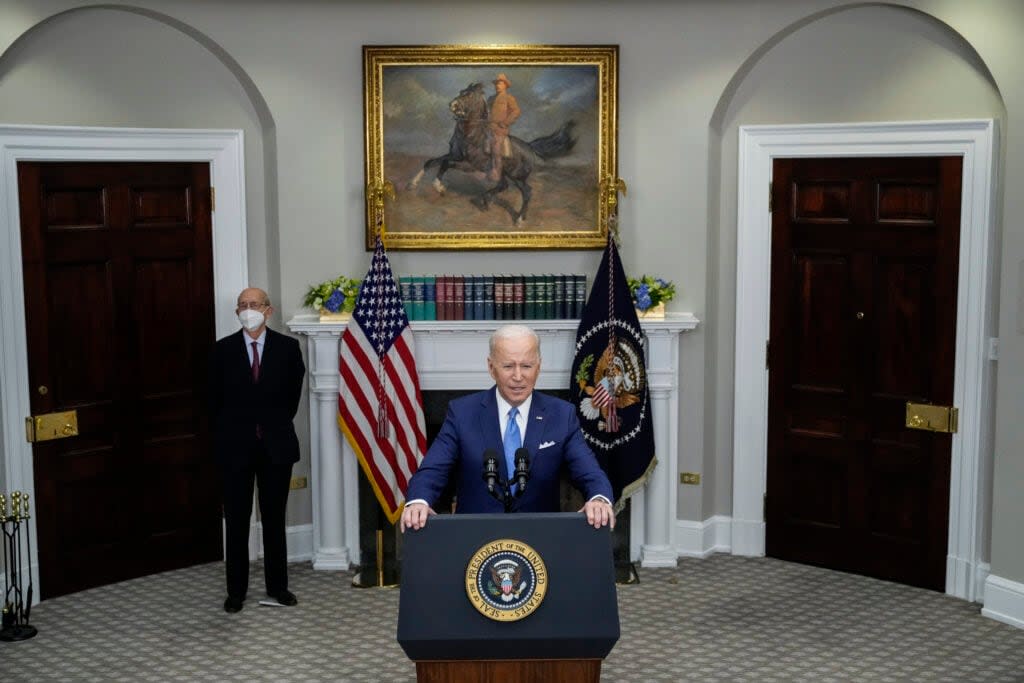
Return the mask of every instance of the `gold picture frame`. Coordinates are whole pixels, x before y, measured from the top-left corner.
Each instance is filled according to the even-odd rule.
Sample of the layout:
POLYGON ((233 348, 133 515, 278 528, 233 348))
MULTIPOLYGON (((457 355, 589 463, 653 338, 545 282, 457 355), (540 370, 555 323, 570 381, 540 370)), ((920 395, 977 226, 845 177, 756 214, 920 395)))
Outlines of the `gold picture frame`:
POLYGON ((385 243, 388 249, 431 250, 491 249, 597 249, 606 245, 609 203, 602 200, 601 186, 617 178, 617 92, 618 46, 475 46, 439 45, 431 46, 364 46, 366 214, 366 249, 373 248, 380 221, 380 193, 371 190, 393 185, 396 197, 384 205, 385 243), (497 94, 499 79, 515 101, 499 100, 499 108, 521 112, 509 127, 489 120, 489 108, 497 94), (496 169, 491 152, 498 148, 502 163, 496 169))

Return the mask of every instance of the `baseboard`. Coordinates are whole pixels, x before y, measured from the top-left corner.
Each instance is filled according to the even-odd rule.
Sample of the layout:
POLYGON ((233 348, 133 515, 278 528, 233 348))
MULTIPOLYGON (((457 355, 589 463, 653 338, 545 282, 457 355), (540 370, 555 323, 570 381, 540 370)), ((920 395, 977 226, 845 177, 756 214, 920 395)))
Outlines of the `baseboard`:
POLYGON ((1024 583, 1016 582, 990 573, 985 583, 984 596, 984 606, 981 611, 982 615, 1000 622, 1024 629, 1024 583))
POLYGON ((676 548, 678 557, 692 557, 705 558, 714 553, 720 552, 731 553, 731 518, 723 515, 716 515, 701 522, 685 520, 676 520, 676 548))
MULTIPOLYGON (((313 524, 304 524, 286 527, 286 540, 288 552, 288 563, 301 562, 313 560, 313 524)), ((257 556, 263 558, 262 527, 258 522, 253 528, 252 536, 258 545, 257 556)))

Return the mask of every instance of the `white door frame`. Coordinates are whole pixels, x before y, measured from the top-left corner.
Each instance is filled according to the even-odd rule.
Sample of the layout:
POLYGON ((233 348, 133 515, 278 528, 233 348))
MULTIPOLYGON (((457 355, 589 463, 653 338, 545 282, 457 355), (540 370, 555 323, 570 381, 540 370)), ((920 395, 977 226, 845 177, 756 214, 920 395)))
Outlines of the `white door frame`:
MULTIPOLYGON (((234 317, 235 297, 248 283, 243 144, 242 130, 97 128, 0 125, 0 218, 3 240, 0 250, 0 338, 0 428, 2 432, 3 490, 28 492, 35 501, 31 445, 25 439, 24 419, 31 415, 23 281, 17 165, 18 161, 160 161, 209 162, 212 187, 216 188, 216 210, 212 215, 215 316, 218 338, 238 328, 234 317)), ((37 543, 28 561, 37 568, 37 543)), ((37 537, 33 514, 31 532, 37 537)))
POLYGON ((769 336, 771 218, 768 210, 769 188, 774 158, 885 156, 963 156, 963 173, 955 365, 954 403, 960 410, 960 431, 952 437, 952 451, 946 593, 972 601, 980 601, 988 568, 981 555, 989 497, 986 486, 992 469, 994 364, 996 352, 993 274, 995 229, 993 216, 998 134, 994 120, 771 126, 746 126, 739 128, 738 205, 732 548, 736 555, 763 555, 765 551, 763 500, 766 489, 768 374, 765 364, 765 346, 769 336))

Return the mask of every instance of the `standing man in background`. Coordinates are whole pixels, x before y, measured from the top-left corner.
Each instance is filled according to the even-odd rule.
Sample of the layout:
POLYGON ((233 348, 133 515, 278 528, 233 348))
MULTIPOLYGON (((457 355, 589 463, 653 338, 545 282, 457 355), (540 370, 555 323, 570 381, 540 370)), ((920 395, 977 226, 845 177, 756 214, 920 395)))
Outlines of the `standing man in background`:
POLYGON ((226 564, 227 596, 223 607, 229 614, 241 611, 247 593, 249 568, 248 541, 254 482, 257 486, 264 544, 264 569, 267 595, 287 606, 297 605, 297 598, 288 589, 285 514, 293 464, 299 460, 299 446, 293 422, 300 400, 305 368, 298 341, 267 328, 266 322, 273 311, 268 294, 259 288, 247 288, 238 296, 236 313, 243 329, 216 342, 209 365, 209 398, 214 450, 222 478, 226 532, 226 564))
POLYGON ((497 93, 489 99, 489 124, 492 137, 491 141, 492 163, 488 178, 495 183, 501 179, 503 164, 503 156, 511 156, 510 143, 508 138, 511 125, 517 120, 521 113, 515 98, 507 91, 511 84, 504 73, 499 73, 493 83, 497 93))

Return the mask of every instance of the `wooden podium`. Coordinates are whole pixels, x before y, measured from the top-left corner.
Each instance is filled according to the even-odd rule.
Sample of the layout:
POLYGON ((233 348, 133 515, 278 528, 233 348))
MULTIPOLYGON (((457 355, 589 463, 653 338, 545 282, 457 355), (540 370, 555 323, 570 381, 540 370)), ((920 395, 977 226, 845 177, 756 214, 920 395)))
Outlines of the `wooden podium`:
POLYGON ((397 634, 398 642, 416 666, 419 683, 520 682, 599 682, 601 663, 620 636, 610 530, 592 528, 581 513, 491 515, 445 515, 432 517, 423 530, 406 532, 403 539, 402 580, 397 634), (515 567, 515 578, 504 592, 526 586, 519 594, 512 592, 506 598, 511 609, 504 609, 498 584, 501 567, 515 567))

